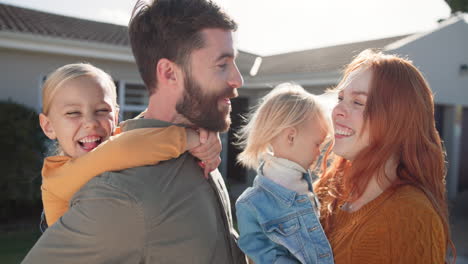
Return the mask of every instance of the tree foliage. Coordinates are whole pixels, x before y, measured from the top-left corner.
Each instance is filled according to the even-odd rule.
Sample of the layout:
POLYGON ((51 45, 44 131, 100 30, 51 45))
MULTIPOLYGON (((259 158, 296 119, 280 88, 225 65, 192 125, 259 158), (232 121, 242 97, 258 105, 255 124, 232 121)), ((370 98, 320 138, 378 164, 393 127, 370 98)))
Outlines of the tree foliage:
POLYGON ((4 211, 9 210, 17 210, 19 205, 29 207, 40 202, 40 188, 41 178, 40 174, 45 151, 45 138, 39 126, 38 115, 34 110, 19 104, 9 101, 0 101, 0 166, 1 170, 0 179, 0 218, 4 218, 7 214, 11 216, 16 214, 4 211))
POLYGON ((458 12, 468 12, 468 0, 445 0, 450 7, 451 8, 451 12, 452 14, 458 12))

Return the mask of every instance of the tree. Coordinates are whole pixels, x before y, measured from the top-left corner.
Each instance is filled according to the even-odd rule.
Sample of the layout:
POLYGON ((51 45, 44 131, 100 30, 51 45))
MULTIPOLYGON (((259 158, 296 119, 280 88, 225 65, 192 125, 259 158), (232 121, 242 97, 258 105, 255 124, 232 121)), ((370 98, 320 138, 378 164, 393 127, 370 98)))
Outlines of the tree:
POLYGON ((40 197, 41 171, 42 163, 46 149, 44 144, 46 139, 39 126, 38 115, 35 111, 25 106, 9 101, 0 101, 0 166, 1 170, 0 179, 0 221, 8 217, 13 217, 28 214, 22 211, 21 207, 29 209, 35 205, 40 204, 40 197))
POLYGON ((457 12, 468 12, 468 0, 445 0, 450 7, 451 9, 451 13, 453 14, 457 12))

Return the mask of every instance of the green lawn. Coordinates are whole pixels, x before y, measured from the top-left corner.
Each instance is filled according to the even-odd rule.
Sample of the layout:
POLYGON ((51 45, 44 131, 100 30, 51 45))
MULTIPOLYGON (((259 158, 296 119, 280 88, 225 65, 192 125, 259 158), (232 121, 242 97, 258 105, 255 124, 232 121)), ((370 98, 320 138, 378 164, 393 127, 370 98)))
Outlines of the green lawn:
POLYGON ((39 230, 33 231, 29 231, 24 230, 20 231, 14 231, 8 232, 0 231, 0 264, 17 264, 21 262, 21 261, 40 236, 39 230))

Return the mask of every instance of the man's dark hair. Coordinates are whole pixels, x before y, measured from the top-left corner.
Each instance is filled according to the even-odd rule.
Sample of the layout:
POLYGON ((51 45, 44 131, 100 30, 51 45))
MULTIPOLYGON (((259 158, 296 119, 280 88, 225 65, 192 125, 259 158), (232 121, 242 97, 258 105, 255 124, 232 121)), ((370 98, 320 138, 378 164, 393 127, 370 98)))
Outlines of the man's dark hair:
POLYGON ((201 34, 201 30, 209 28, 216 28, 234 31, 237 29, 237 24, 213 2, 209 0, 154 0, 151 4, 144 1, 137 1, 129 26, 129 32, 132 50, 141 76, 148 90, 150 95, 157 89, 157 79, 155 71, 156 66, 159 60, 163 58, 170 60, 183 67, 189 62, 190 55, 193 51, 204 47, 204 40, 201 34))

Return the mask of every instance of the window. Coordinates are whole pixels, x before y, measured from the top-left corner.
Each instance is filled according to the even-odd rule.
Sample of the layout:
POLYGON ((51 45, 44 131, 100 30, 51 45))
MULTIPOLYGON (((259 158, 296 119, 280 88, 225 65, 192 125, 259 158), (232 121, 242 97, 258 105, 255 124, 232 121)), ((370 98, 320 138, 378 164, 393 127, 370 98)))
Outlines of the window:
MULTIPOLYGON (((122 121, 136 117, 139 114, 146 109, 148 102, 148 97, 146 87, 142 84, 137 81, 129 82, 131 81, 114 81, 117 91, 117 102, 120 107, 119 121, 122 121)), ((37 111, 41 113, 42 105, 42 87, 48 76, 44 74, 39 76, 39 94, 37 106, 37 111)))
POLYGON ((148 100, 147 91, 145 87, 143 85, 139 84, 126 84, 125 87, 125 104, 127 105, 142 106, 140 105, 147 106, 148 104, 148 100))
POLYGON ((120 108, 120 121, 122 121, 136 117, 139 114, 146 109, 148 102, 148 94, 145 86, 139 82, 123 81, 117 81, 116 84, 118 93, 118 101, 120 108))

